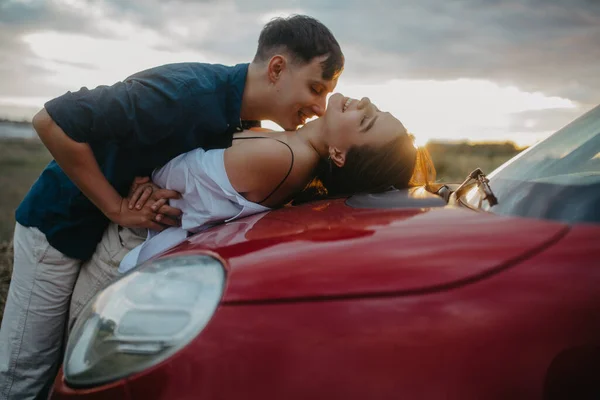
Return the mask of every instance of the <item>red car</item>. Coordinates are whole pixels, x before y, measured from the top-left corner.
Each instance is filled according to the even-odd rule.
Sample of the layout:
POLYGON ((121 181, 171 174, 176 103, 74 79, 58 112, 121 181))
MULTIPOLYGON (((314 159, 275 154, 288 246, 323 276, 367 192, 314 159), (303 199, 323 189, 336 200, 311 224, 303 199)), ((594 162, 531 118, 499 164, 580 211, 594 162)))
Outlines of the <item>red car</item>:
POLYGON ((496 399, 600 399, 600 106, 516 157, 488 176, 473 174, 475 182, 454 192, 448 200, 420 189, 328 200, 288 207, 218 226, 196 235, 152 261, 143 264, 107 288, 89 304, 71 334, 61 372, 56 379, 51 399, 496 399))

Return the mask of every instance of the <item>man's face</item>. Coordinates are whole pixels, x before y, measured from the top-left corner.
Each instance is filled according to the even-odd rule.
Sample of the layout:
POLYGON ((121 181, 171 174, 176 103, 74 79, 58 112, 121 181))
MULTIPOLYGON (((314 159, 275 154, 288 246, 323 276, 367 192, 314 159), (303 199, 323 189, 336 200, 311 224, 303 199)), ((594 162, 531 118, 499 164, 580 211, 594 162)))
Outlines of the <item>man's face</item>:
POLYGON ((337 79, 329 80, 322 79, 322 68, 321 64, 328 56, 320 56, 315 58, 307 64, 299 64, 288 61, 275 84, 276 96, 274 121, 287 130, 295 130, 299 125, 303 125, 307 119, 317 116, 321 116, 325 113, 327 95, 333 91, 337 83, 337 79))

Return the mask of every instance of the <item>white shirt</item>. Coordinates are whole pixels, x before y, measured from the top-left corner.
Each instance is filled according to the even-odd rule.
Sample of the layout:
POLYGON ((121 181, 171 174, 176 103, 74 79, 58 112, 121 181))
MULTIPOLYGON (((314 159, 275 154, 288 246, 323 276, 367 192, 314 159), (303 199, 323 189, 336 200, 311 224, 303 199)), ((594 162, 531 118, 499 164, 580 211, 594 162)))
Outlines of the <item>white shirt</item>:
POLYGON ((219 149, 206 151, 199 148, 183 154, 173 159, 163 167, 153 173, 152 179, 158 186, 168 189, 178 191, 182 195, 181 199, 170 201, 170 205, 182 210, 181 227, 170 227, 161 232, 149 231, 146 241, 129 252, 121 262, 119 268, 119 272, 125 272, 142 262, 185 240, 190 232, 195 233, 208 228, 218 223, 231 221, 246 216, 269 210, 269 208, 247 200, 233 188, 227 175, 224 162, 224 149, 219 149))

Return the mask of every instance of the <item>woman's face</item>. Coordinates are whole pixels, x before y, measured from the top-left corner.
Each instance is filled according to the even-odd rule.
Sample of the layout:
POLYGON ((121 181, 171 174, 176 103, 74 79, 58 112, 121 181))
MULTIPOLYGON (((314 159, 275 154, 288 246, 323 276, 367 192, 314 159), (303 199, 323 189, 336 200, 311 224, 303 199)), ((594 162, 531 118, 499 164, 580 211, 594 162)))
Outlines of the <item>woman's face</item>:
POLYGON ((400 135, 406 134, 406 130, 400 121, 387 112, 382 112, 365 97, 360 100, 352 99, 337 93, 330 97, 324 120, 325 133, 331 158, 339 166, 339 161, 343 162, 346 153, 351 147, 367 145, 375 147, 385 145, 400 135))

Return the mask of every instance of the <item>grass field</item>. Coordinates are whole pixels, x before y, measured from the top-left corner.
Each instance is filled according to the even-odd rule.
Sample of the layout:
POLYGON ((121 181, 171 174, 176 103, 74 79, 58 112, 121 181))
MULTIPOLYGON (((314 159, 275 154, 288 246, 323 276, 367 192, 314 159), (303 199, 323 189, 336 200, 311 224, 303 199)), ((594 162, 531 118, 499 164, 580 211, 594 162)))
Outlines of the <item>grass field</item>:
MULTIPOLYGON (((47 163, 51 160, 51 156, 39 140, 31 139, 0 139, 0 187, 2 191, 0 198, 0 320, 4 308, 5 300, 12 269, 12 245, 11 240, 14 227, 14 212, 18 205, 47 163)), ((438 182, 462 182, 473 169, 480 167, 487 174, 505 161, 519 152, 511 143, 497 144, 486 144, 472 145, 465 143, 452 144, 442 143, 429 143, 427 147, 435 163, 438 174, 438 182)))
POLYGON ((483 143, 479 144, 459 143, 445 143, 433 142, 426 145, 436 167, 438 182, 462 182, 470 172, 479 167, 484 173, 488 174, 509 159, 519 153, 523 149, 518 149, 513 143, 483 143))
POLYGON ((12 270, 12 245, 11 241, 15 223, 14 216, 14 211, 42 170, 52 158, 46 149, 39 140, 31 139, 0 139, 0 186, 1 190, 0 199, 0 319, 4 308, 5 300, 12 270))

